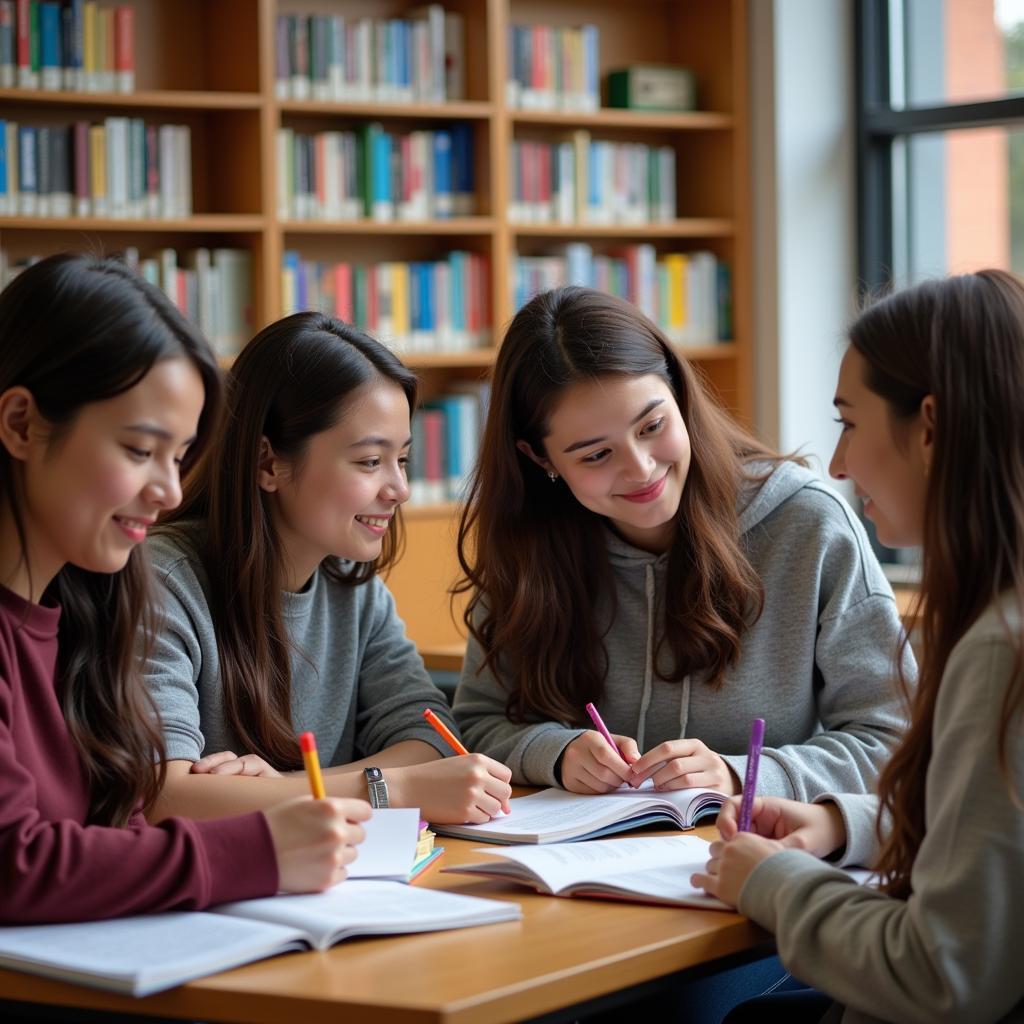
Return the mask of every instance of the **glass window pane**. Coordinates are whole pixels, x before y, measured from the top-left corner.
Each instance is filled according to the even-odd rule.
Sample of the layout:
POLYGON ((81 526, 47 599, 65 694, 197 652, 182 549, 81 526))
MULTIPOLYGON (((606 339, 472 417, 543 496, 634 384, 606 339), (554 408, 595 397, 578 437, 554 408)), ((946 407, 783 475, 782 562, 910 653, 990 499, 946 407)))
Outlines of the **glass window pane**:
POLYGON ((928 106, 996 99, 1024 92, 1024 0, 891 0, 891 34, 895 46, 903 45, 902 64, 899 54, 893 54, 893 106, 897 108, 928 106))
POLYGON ((893 271, 901 284, 940 274, 969 272, 986 267, 996 267, 1024 274, 1024 131, 1011 131, 1005 128, 985 128, 911 136, 894 149, 894 195, 901 199, 894 207, 894 232, 900 257, 893 271))

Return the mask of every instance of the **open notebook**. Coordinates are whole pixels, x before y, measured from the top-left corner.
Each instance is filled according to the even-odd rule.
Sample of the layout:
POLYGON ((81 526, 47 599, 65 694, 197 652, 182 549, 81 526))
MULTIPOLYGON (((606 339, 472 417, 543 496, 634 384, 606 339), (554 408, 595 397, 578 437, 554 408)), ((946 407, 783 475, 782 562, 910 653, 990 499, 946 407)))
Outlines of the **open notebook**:
POLYGON ((485 861, 442 869, 447 871, 506 878, 529 885, 540 892, 560 896, 599 896, 644 902, 711 909, 729 909, 725 904, 690 885, 690 876, 707 864, 709 843, 698 836, 623 838, 502 850, 482 848, 474 851, 488 856, 485 861))
POLYGON ((606 795, 583 795, 570 793, 560 789, 549 789, 510 801, 511 812, 484 824, 470 825, 433 825, 437 833, 473 840, 514 844, 541 844, 590 839, 659 822, 681 829, 691 829, 702 816, 715 814, 726 798, 721 792, 692 789, 656 793, 649 781, 637 790, 625 787, 606 795))
POLYGON ((76 924, 0 927, 0 966, 137 996, 147 995, 197 978, 277 954, 307 948, 324 949, 352 936, 412 933, 482 925, 520 919, 519 905, 383 881, 349 880, 321 894, 280 896, 225 904, 206 912, 177 912, 76 924))

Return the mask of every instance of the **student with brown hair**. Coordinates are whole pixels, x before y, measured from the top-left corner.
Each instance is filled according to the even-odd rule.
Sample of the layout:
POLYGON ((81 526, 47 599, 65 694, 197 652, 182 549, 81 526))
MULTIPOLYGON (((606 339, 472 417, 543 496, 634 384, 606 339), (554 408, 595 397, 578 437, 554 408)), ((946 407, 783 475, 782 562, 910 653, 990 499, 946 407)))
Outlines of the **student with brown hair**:
POLYGON ((319 313, 298 313, 268 326, 245 347, 228 376, 227 414, 221 434, 189 480, 181 508, 163 522, 149 548, 163 589, 165 626, 146 663, 146 678, 161 714, 168 757, 166 780, 154 811, 202 816, 262 807, 305 788, 294 732, 312 729, 324 758, 326 791, 336 796, 369 796, 374 806, 420 806, 424 817, 440 822, 484 821, 508 805, 509 770, 483 755, 445 758, 449 748, 422 717, 428 707, 452 725, 445 697, 432 684, 379 575, 393 560, 399 547, 400 507, 409 495, 406 471, 417 379, 391 352, 359 330, 319 313))
MULTIPOLYGON (((596 794, 651 779, 658 789, 704 787, 738 792, 751 720, 761 715, 768 723, 761 773, 765 793, 805 798, 835 787, 870 792, 904 724, 891 686, 892 656, 901 628, 892 593, 860 527, 844 501, 795 460, 772 453, 739 427, 707 396, 693 369, 677 355, 657 327, 630 304, 589 289, 565 288, 538 295, 515 315, 499 351, 480 458, 460 527, 461 589, 471 594, 466 617, 471 636, 454 710, 467 745, 508 763, 515 781, 596 794), (584 707, 596 704, 623 756, 590 728, 584 707)), ((913 658, 905 651, 904 672, 913 677, 913 658)))
MULTIPOLYGON (((1010 274, 993 270, 925 283, 893 295, 868 308, 852 326, 835 396, 842 432, 830 467, 834 476, 853 481, 884 544, 922 547, 922 664, 916 692, 903 675, 911 725, 881 776, 877 795, 820 794, 813 806, 769 797, 755 801, 752 832, 737 834, 735 803, 725 806, 718 822, 724 841, 712 845, 708 868, 693 880, 775 933, 782 960, 798 977, 834 998, 804 996, 806 1017, 776 1005, 784 1019, 830 1020, 973 1021, 1021 1020, 1024 1012, 1024 986, 1018 942, 1024 940, 1024 420, 1024 286, 1010 274), (836 865, 871 866, 880 877, 880 886, 856 886, 836 865)), ((765 1005, 737 1008, 734 1020, 763 1020, 765 1005)))
POLYGON ((97 919, 173 908, 200 909, 216 902, 323 888, 343 878, 371 809, 364 801, 296 799, 262 812, 203 822, 172 818, 153 828, 141 816, 159 796, 162 743, 140 675, 139 643, 153 639, 151 576, 141 542, 158 514, 174 507, 181 498, 179 468, 201 454, 221 399, 217 367, 209 347, 162 293, 113 260, 65 254, 44 259, 21 273, 0 295, 0 878, 0 924, 97 919))

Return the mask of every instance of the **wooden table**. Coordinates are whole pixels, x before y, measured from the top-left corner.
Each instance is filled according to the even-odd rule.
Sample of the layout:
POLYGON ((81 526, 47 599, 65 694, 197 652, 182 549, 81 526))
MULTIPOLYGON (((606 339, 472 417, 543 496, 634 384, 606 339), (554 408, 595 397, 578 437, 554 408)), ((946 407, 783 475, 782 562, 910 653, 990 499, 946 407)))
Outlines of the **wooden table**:
MULTIPOLYGON (((480 859, 470 851, 479 844, 442 838, 446 852, 417 884, 521 903, 522 921, 430 934, 347 941, 327 951, 280 956, 197 981, 145 999, 133 999, 0 969, 0 998, 87 1009, 207 1021, 276 1024, 364 1021, 398 1024, 493 1024, 544 1017, 545 1021, 570 1020, 594 1006, 615 1004, 614 993, 641 985, 641 992, 669 984, 674 972, 695 971, 720 958, 744 959, 770 951, 770 936, 738 914, 640 905, 596 899, 564 899, 542 896, 509 882, 441 872, 437 868, 480 859)), ((697 830, 711 839, 712 828, 697 830)))

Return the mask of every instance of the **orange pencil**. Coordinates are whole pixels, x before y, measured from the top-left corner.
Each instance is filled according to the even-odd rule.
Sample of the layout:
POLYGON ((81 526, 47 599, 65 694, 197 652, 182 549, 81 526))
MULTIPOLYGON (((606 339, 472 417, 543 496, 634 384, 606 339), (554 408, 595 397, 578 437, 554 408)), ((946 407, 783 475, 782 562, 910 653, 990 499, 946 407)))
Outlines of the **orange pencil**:
POLYGON ((299 738, 305 769, 310 782, 313 797, 317 799, 324 799, 326 795, 320 768, 314 734, 308 731, 302 733, 299 738))
POLYGON ((458 755, 468 755, 469 751, 464 746, 431 709, 426 709, 423 713, 426 720, 452 748, 458 755))

